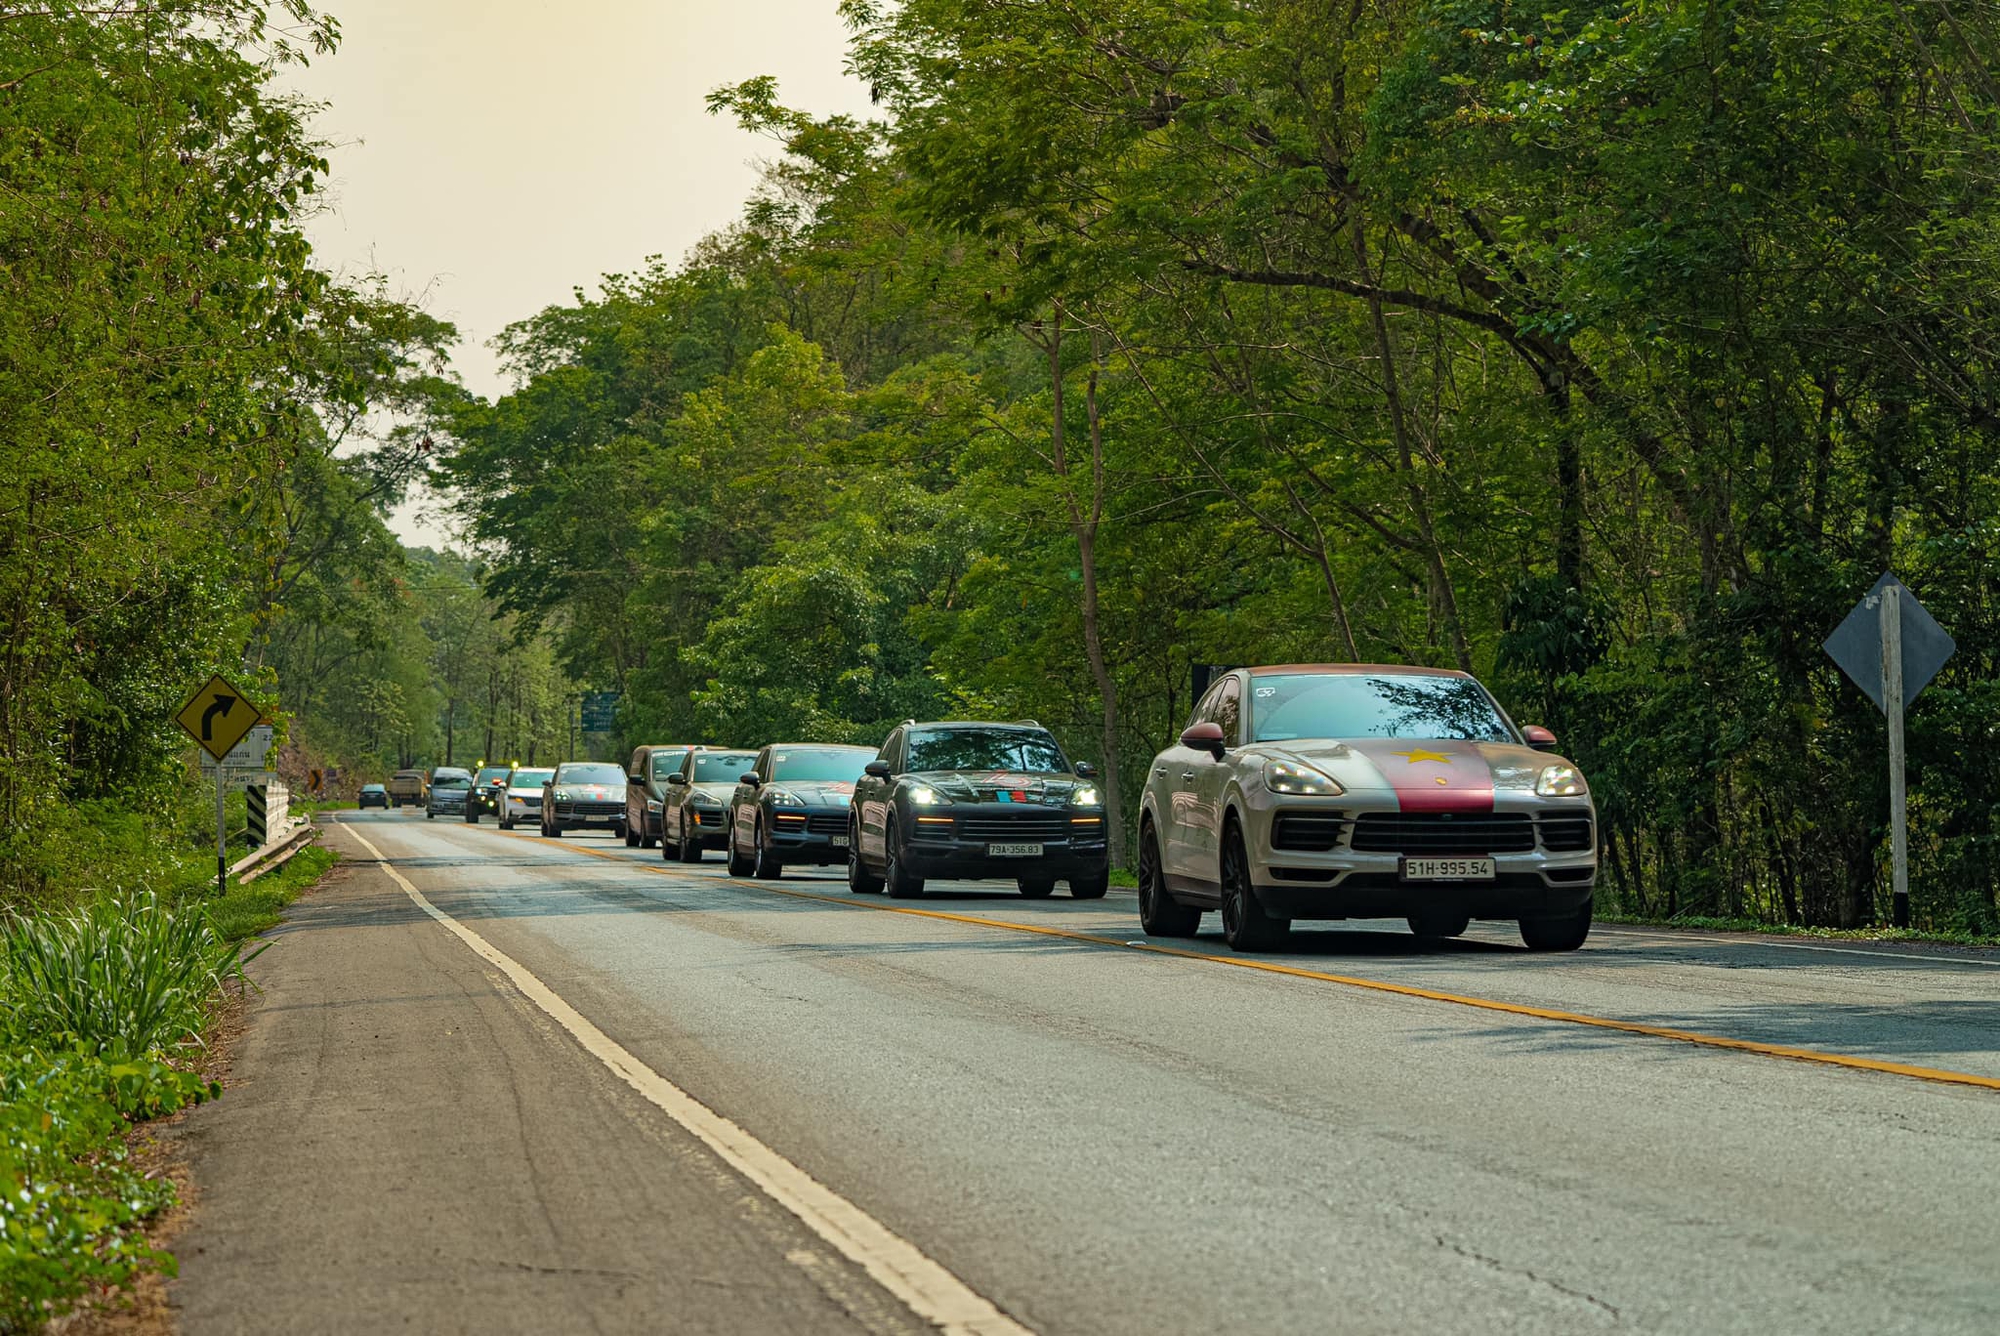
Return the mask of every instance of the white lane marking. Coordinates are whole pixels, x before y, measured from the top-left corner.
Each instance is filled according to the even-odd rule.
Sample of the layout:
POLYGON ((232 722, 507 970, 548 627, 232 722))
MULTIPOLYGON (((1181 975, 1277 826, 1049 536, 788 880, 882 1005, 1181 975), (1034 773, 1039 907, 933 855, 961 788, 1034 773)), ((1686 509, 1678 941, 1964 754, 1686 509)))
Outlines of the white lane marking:
POLYGON ((1670 929, 1630 928, 1593 924, 1593 933, 1610 936, 1665 938, 1678 944, 1730 946, 1742 948, 1772 948, 1849 955, 1922 964, 1964 964, 2000 968, 2000 961, 1973 956, 1941 955, 1893 950, 1833 947, 1778 939, 1748 941, 1735 938, 1681 932, 1670 929))
POLYGON ((1014 1321, 936 1261, 728 1119, 696 1100, 614 1041, 523 966, 436 907, 359 831, 343 822, 348 832, 363 844, 416 905, 507 976, 516 987, 626 1083, 866 1273, 919 1317, 952 1336, 1033 1336, 1029 1329, 1014 1321))

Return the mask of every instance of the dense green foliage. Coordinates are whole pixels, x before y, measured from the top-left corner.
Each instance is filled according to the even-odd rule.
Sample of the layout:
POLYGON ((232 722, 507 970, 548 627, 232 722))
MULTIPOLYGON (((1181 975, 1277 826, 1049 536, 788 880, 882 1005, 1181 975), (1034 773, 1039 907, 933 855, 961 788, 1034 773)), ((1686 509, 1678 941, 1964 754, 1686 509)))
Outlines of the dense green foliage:
POLYGON ((1894 567, 1958 638, 1960 653, 1911 718, 1917 915, 1935 929, 1992 931, 2000 882, 1995 500, 1997 14, 1994 7, 1635 0, 1543 14, 1476 0, 1359 7, 1298 0, 1078 0, 998 7, 979 0, 848 0, 853 66, 872 86, 884 119, 818 118, 783 107, 767 78, 718 90, 711 104, 784 146, 740 225, 691 254, 524 321, 509 336, 519 390, 454 414, 445 471, 504 608, 554 635, 572 676, 625 692, 620 744, 691 737, 746 745, 797 734, 873 741, 906 715, 1037 715, 1095 760, 1127 811, 1144 760, 1179 728, 1194 663, 1374 659, 1459 665, 1485 674, 1519 717, 1552 725, 1591 774, 1605 821, 1608 908, 1848 926, 1878 917, 1886 812, 1882 721, 1821 654, 1820 641, 1883 568, 1894 567))

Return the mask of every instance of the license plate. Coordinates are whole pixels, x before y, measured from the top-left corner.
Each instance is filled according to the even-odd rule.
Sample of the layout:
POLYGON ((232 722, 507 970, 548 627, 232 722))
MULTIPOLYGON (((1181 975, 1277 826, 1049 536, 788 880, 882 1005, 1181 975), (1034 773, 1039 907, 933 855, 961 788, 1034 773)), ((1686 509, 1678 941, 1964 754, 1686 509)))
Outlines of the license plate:
POLYGON ((850 843, 850 837, 846 835, 835 835, 829 837, 829 842, 832 847, 841 848, 849 847, 850 843))
POLYGON ((1044 853, 1044 846, 1039 843, 993 843, 988 845, 987 854, 994 857, 1038 857, 1044 853))
POLYGON ((1406 881, 1492 881, 1495 877, 1495 864, 1492 858, 1405 858, 1401 865, 1401 880, 1406 881))

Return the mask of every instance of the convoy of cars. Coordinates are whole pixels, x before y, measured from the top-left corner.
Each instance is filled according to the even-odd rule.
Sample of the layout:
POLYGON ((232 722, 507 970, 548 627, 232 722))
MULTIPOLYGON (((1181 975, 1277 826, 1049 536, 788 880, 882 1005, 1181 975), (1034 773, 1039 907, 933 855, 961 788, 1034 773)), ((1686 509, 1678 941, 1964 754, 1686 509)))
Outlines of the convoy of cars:
MULTIPOLYGON (((1478 680, 1463 672, 1394 666, 1303 664, 1232 669, 1202 695, 1178 741, 1152 760, 1138 801, 1137 892, 1140 925, 1153 937, 1193 937, 1207 912, 1219 912, 1224 940, 1240 952, 1279 948, 1296 920, 1399 917, 1422 939, 1456 938, 1476 919, 1515 921, 1529 950, 1576 950, 1589 934, 1599 853, 1596 815, 1586 780, 1545 728, 1517 726, 1478 680)), ((726 850, 731 875, 780 878, 788 865, 844 865, 852 893, 920 897, 930 879, 1011 880, 1027 899, 1049 897, 1061 881, 1078 900, 1106 896, 1111 862, 1105 801, 1090 763, 1072 761, 1049 730, 1033 721, 906 721, 878 748, 812 743, 772 744, 755 751, 682 744, 640 746, 626 766, 572 760, 550 770, 435 771, 426 801, 430 815, 490 790, 503 828, 534 818, 546 837, 593 826, 692 864, 709 849, 726 850)), ((404 802, 394 780, 380 802, 404 802)))

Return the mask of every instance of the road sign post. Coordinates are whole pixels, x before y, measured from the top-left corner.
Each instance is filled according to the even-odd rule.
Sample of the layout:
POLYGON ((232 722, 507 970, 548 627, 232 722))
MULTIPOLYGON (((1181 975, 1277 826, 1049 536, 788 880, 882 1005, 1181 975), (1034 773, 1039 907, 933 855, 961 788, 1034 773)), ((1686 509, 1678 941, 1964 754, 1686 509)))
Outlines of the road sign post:
POLYGON ((225 894, 227 864, 225 802, 228 769, 224 763, 234 748, 260 723, 260 711, 238 689, 217 674, 188 700, 175 716, 177 723, 216 763, 217 894, 225 894))
POLYGON ((1910 926, 1905 735, 1905 711, 1955 651, 1955 643, 1893 573, 1885 573, 1823 645, 1828 655, 1886 715, 1888 740, 1892 889, 1892 921, 1897 928, 1910 926))

